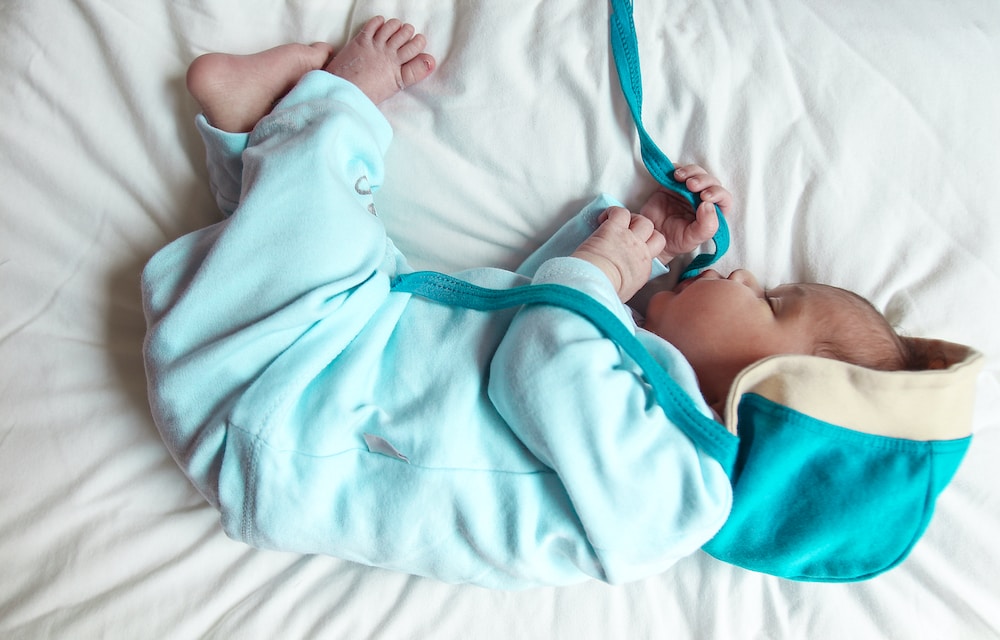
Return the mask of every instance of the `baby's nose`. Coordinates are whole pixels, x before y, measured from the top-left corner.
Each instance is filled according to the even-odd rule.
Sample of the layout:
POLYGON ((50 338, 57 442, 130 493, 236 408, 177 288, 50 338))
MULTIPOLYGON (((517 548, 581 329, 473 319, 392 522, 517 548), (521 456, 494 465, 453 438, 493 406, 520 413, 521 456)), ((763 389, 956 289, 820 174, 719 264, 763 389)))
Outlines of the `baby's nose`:
POLYGON ((730 274, 728 278, 730 280, 744 285, 754 290, 761 289, 754 275, 750 272, 744 269, 737 269, 730 274))
POLYGON ((737 269, 732 272, 728 277, 729 280, 742 283, 747 281, 748 279, 752 277, 749 272, 744 269, 737 269))

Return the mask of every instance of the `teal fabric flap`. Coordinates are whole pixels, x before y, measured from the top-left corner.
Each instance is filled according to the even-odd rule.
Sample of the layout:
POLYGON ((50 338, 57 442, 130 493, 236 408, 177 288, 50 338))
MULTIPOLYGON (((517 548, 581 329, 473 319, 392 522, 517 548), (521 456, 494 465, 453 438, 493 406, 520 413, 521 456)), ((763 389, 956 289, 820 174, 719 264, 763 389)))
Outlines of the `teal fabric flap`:
POLYGON ((733 476, 734 494, 733 510, 724 527, 703 549, 719 559, 752 570, 796 580, 837 582, 868 579, 902 562, 927 527, 938 495, 952 478, 969 445, 971 437, 944 441, 915 441, 866 434, 820 421, 754 394, 746 394, 739 405, 740 451, 733 476))

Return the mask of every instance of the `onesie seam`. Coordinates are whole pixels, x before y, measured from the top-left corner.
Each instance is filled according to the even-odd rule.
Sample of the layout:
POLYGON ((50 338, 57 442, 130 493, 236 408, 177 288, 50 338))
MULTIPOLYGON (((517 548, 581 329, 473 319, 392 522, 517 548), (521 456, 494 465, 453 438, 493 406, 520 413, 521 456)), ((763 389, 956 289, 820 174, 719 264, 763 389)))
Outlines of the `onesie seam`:
POLYGON ((260 448, 265 448, 271 452, 287 454, 310 459, 318 460, 331 459, 354 453, 364 456, 376 456, 405 465, 411 468, 432 471, 480 473, 511 475, 551 475, 556 473, 551 467, 540 469, 523 471, 506 469, 483 467, 453 466, 435 466, 412 461, 406 462, 387 455, 371 451, 368 447, 356 446, 349 446, 330 454, 314 454, 292 447, 278 447, 269 442, 265 437, 231 421, 227 423, 230 428, 245 434, 252 443, 253 453, 251 471, 256 471, 260 448))

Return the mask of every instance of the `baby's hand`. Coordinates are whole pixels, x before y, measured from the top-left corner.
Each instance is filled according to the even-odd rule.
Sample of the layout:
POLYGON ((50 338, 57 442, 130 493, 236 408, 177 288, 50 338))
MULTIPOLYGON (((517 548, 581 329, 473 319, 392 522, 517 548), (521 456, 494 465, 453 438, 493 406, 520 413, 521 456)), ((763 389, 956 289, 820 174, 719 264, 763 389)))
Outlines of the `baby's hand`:
POLYGON ((633 213, 621 207, 609 207, 599 218, 600 226, 572 255, 587 261, 601 269, 610 280, 621 300, 626 303, 645 284, 650 276, 653 258, 662 252, 664 247, 664 236, 657 231, 649 218, 633 213))
POLYGON ((729 191, 722 187, 718 179, 698 165, 679 165, 675 168, 674 179, 685 184, 691 191, 699 195, 701 203, 693 213, 688 202, 672 191, 659 190, 650 197, 640 210, 640 214, 650 219, 655 227, 665 238, 665 245, 658 257, 665 264, 677 256, 692 251, 713 237, 718 229, 718 219, 714 209, 717 204, 724 214, 728 215, 732 207, 733 199, 729 191))

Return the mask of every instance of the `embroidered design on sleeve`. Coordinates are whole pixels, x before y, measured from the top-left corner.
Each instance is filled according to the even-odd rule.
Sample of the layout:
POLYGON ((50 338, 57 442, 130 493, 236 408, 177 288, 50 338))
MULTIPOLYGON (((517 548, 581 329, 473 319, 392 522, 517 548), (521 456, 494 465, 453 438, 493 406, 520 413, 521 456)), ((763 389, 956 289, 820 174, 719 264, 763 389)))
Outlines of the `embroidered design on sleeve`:
MULTIPOLYGON (((362 175, 356 182, 354 188, 359 195, 371 197, 373 191, 370 185, 367 175, 362 175)), ((376 208, 373 202, 369 202, 368 207, 368 211, 373 215, 377 216, 376 208)))

